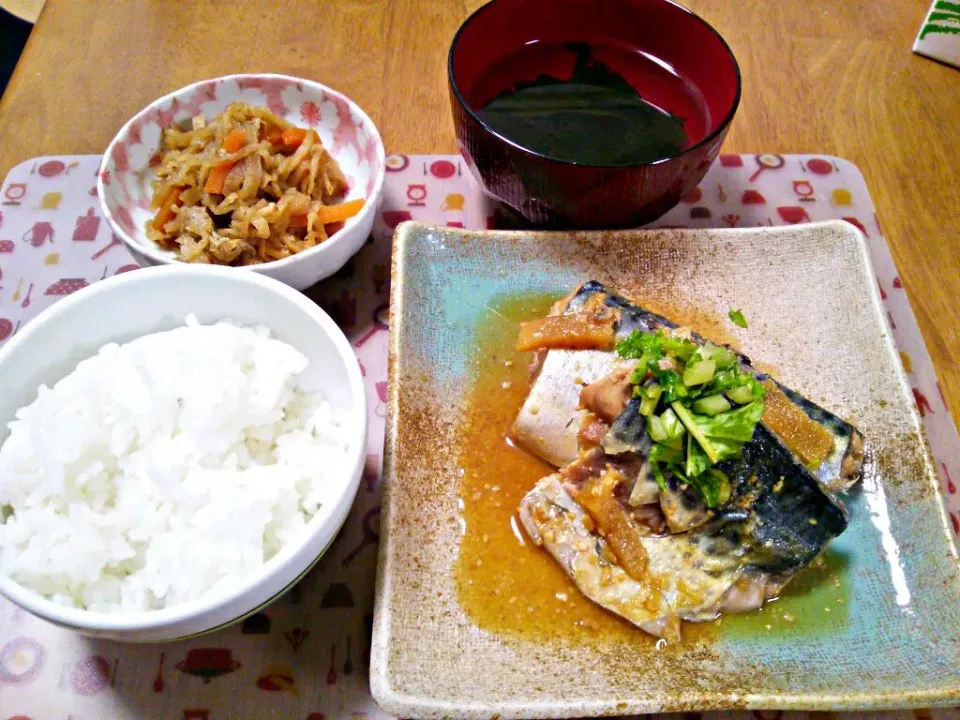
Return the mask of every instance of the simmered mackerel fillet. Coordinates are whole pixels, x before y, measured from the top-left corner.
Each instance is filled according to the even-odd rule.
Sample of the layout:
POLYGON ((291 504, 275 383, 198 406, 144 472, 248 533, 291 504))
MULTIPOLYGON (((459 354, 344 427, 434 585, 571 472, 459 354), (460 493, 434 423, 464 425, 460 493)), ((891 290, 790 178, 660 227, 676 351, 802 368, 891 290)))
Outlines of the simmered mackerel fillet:
POLYGON ((610 467, 623 463, 597 449, 586 452, 560 472, 542 479, 521 501, 519 515, 530 537, 549 551, 586 596, 657 637, 678 639, 680 620, 701 621, 712 619, 720 612, 743 612, 759 608, 766 599, 776 596, 797 571, 808 564, 848 525, 845 510, 766 428, 759 424, 754 439, 745 445, 743 457, 720 464, 734 485, 731 501, 716 511, 709 511, 706 522, 678 534, 655 534, 648 519, 655 514, 656 505, 631 506, 621 498, 629 495, 636 478, 623 478, 621 488, 613 487, 612 497, 634 523, 630 541, 640 544, 645 570, 639 573, 621 564, 615 538, 609 531, 603 534, 590 506, 576 498, 610 474, 610 467))
MULTIPOLYGON (((579 448, 577 434, 584 420, 585 410, 580 407, 582 389, 622 368, 632 368, 634 362, 620 358, 614 351, 550 349, 537 356, 531 390, 514 423, 512 434, 524 448, 558 467, 574 462, 579 448)), ((853 426, 753 368, 748 358, 738 353, 741 366, 763 381, 773 385, 817 427, 811 432, 781 423, 795 421, 797 417, 782 413, 773 414, 772 409, 784 407, 781 403, 769 404, 772 414, 761 421, 781 437, 803 464, 809 465, 810 445, 791 446, 791 442, 810 438, 815 452, 824 436, 832 438, 832 447, 826 447, 827 454, 811 469, 815 477, 836 493, 845 491, 857 481, 863 460, 863 437, 853 426)), ((610 320, 614 327, 616 340, 620 340, 637 330, 648 332, 678 327, 672 321, 630 303, 622 297, 610 292, 600 283, 591 280, 555 306, 551 312, 555 314, 577 314, 583 309, 596 314, 596 307, 600 302, 613 311, 610 320)), ((694 333, 691 340, 703 344, 704 339, 694 333)))
MULTIPOLYGON (((520 517, 530 537, 552 555, 587 597, 651 634, 669 639, 679 639, 681 621, 707 621, 721 612, 753 611, 778 594, 795 573, 815 559, 847 526, 846 511, 830 490, 855 483, 862 461, 862 437, 850 425, 754 370, 746 357, 727 354, 724 367, 738 366, 762 383, 769 405, 757 405, 739 450, 714 462, 710 471, 725 479, 722 499, 688 483, 680 471, 659 471, 650 415, 641 396, 633 397, 631 374, 637 363, 609 351, 540 350, 535 361, 535 381, 513 430, 521 444, 562 469, 540 481, 520 502, 520 517)), ((613 310, 611 321, 618 341, 635 330, 646 332, 675 327, 668 321, 629 304, 596 283, 588 283, 553 308, 555 313, 574 312, 585 302, 596 317, 599 303, 613 310)), ((695 366, 696 351, 687 343, 691 358, 685 367, 695 366)), ((697 347, 707 342, 693 335, 697 347)))

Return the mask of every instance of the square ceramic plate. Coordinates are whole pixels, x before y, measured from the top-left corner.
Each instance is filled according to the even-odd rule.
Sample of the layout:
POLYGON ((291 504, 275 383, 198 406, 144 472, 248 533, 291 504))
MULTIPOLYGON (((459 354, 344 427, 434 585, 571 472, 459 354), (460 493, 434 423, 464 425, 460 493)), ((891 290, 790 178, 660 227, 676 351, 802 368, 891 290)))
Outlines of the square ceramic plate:
MULTIPOLYGON (((781 228, 558 233, 475 232, 405 223, 395 237, 386 469, 387 492, 377 590, 371 675, 373 695, 387 711, 413 717, 554 717, 736 708, 793 709, 872 709, 957 703, 960 698, 960 575, 942 498, 911 396, 881 308, 864 236, 845 222, 834 222, 781 228), (513 320, 500 336, 488 328, 524 304, 543 307, 544 295, 557 298, 588 278, 598 280, 649 307, 711 334, 717 328, 785 383, 857 425, 867 435, 868 457, 862 486, 846 498, 851 524, 831 546, 829 566, 811 586, 768 606, 756 618, 731 616, 689 634, 682 644, 659 647, 637 629, 571 634, 569 613, 542 601, 537 576, 499 595, 491 587, 464 591, 474 560, 457 571, 458 552, 476 544, 474 520, 461 518, 461 475, 475 439, 463 427, 482 360, 512 358, 513 320), (741 308, 750 323, 746 330, 720 321, 730 308, 741 308), (533 631, 518 630, 515 606, 526 608, 533 631), (476 600, 486 590, 494 611, 478 614, 476 600)), ((528 562, 536 550, 491 537, 488 557, 528 562)), ((543 583, 564 581, 544 564, 543 583)), ((499 580, 477 572, 478 582, 495 586, 499 580)), ((493 475, 488 485, 507 482, 493 475)), ((510 452, 504 444, 489 452, 510 452)))

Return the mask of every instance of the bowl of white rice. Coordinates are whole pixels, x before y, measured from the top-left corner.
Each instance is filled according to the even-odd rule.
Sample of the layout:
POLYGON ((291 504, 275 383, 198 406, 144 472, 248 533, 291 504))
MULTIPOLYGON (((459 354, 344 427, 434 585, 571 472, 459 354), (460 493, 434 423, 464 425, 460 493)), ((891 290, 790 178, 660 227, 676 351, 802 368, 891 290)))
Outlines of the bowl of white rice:
POLYGON ((92 636, 144 643, 188 637, 233 623, 281 596, 317 562, 342 526, 357 492, 366 451, 366 397, 358 362, 347 339, 326 313, 300 293, 269 277, 217 267, 171 265, 125 274, 91 285, 48 308, 0 349, 0 593, 24 609, 53 623, 92 636))

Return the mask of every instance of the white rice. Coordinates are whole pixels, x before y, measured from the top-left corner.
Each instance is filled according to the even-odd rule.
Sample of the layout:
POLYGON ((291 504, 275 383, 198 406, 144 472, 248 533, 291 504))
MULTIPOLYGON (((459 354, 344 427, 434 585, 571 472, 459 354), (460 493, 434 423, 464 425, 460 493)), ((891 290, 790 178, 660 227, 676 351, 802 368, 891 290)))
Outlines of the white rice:
POLYGON ((249 577, 284 546, 297 539, 320 506, 339 497, 346 478, 348 440, 329 403, 319 394, 306 394, 296 383, 308 360, 292 346, 271 337, 267 328, 247 328, 228 322, 202 326, 191 315, 185 327, 145 336, 123 345, 108 344, 51 388, 40 387, 36 401, 18 411, 0 451, 0 524, 0 573, 58 603, 96 611, 139 611, 172 606, 233 586, 249 577))

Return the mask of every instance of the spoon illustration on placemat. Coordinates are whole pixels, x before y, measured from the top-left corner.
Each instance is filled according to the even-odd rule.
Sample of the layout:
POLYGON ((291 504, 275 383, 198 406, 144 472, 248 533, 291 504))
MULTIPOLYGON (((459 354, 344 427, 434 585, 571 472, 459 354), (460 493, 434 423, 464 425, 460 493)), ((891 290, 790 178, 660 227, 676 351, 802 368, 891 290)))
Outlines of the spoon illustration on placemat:
POLYGON ((375 520, 379 518, 381 510, 380 506, 376 506, 368 511, 364 516, 362 522, 362 538, 361 543, 348 553, 342 562, 343 567, 350 565, 360 552, 369 546, 377 544, 380 538, 378 533, 373 524, 375 520))
POLYGON ((91 257, 92 260, 97 260, 112 248, 121 244, 120 238, 115 234, 111 234, 111 240, 107 245, 94 253, 91 257))
POLYGON ((163 669, 165 657, 165 653, 161 652, 159 662, 158 671, 152 686, 153 691, 157 693, 161 692, 164 688, 165 684, 163 677, 163 669))
POLYGON ((353 671, 352 650, 351 636, 347 634, 346 641, 346 655, 343 667, 343 675, 351 675, 353 671))

